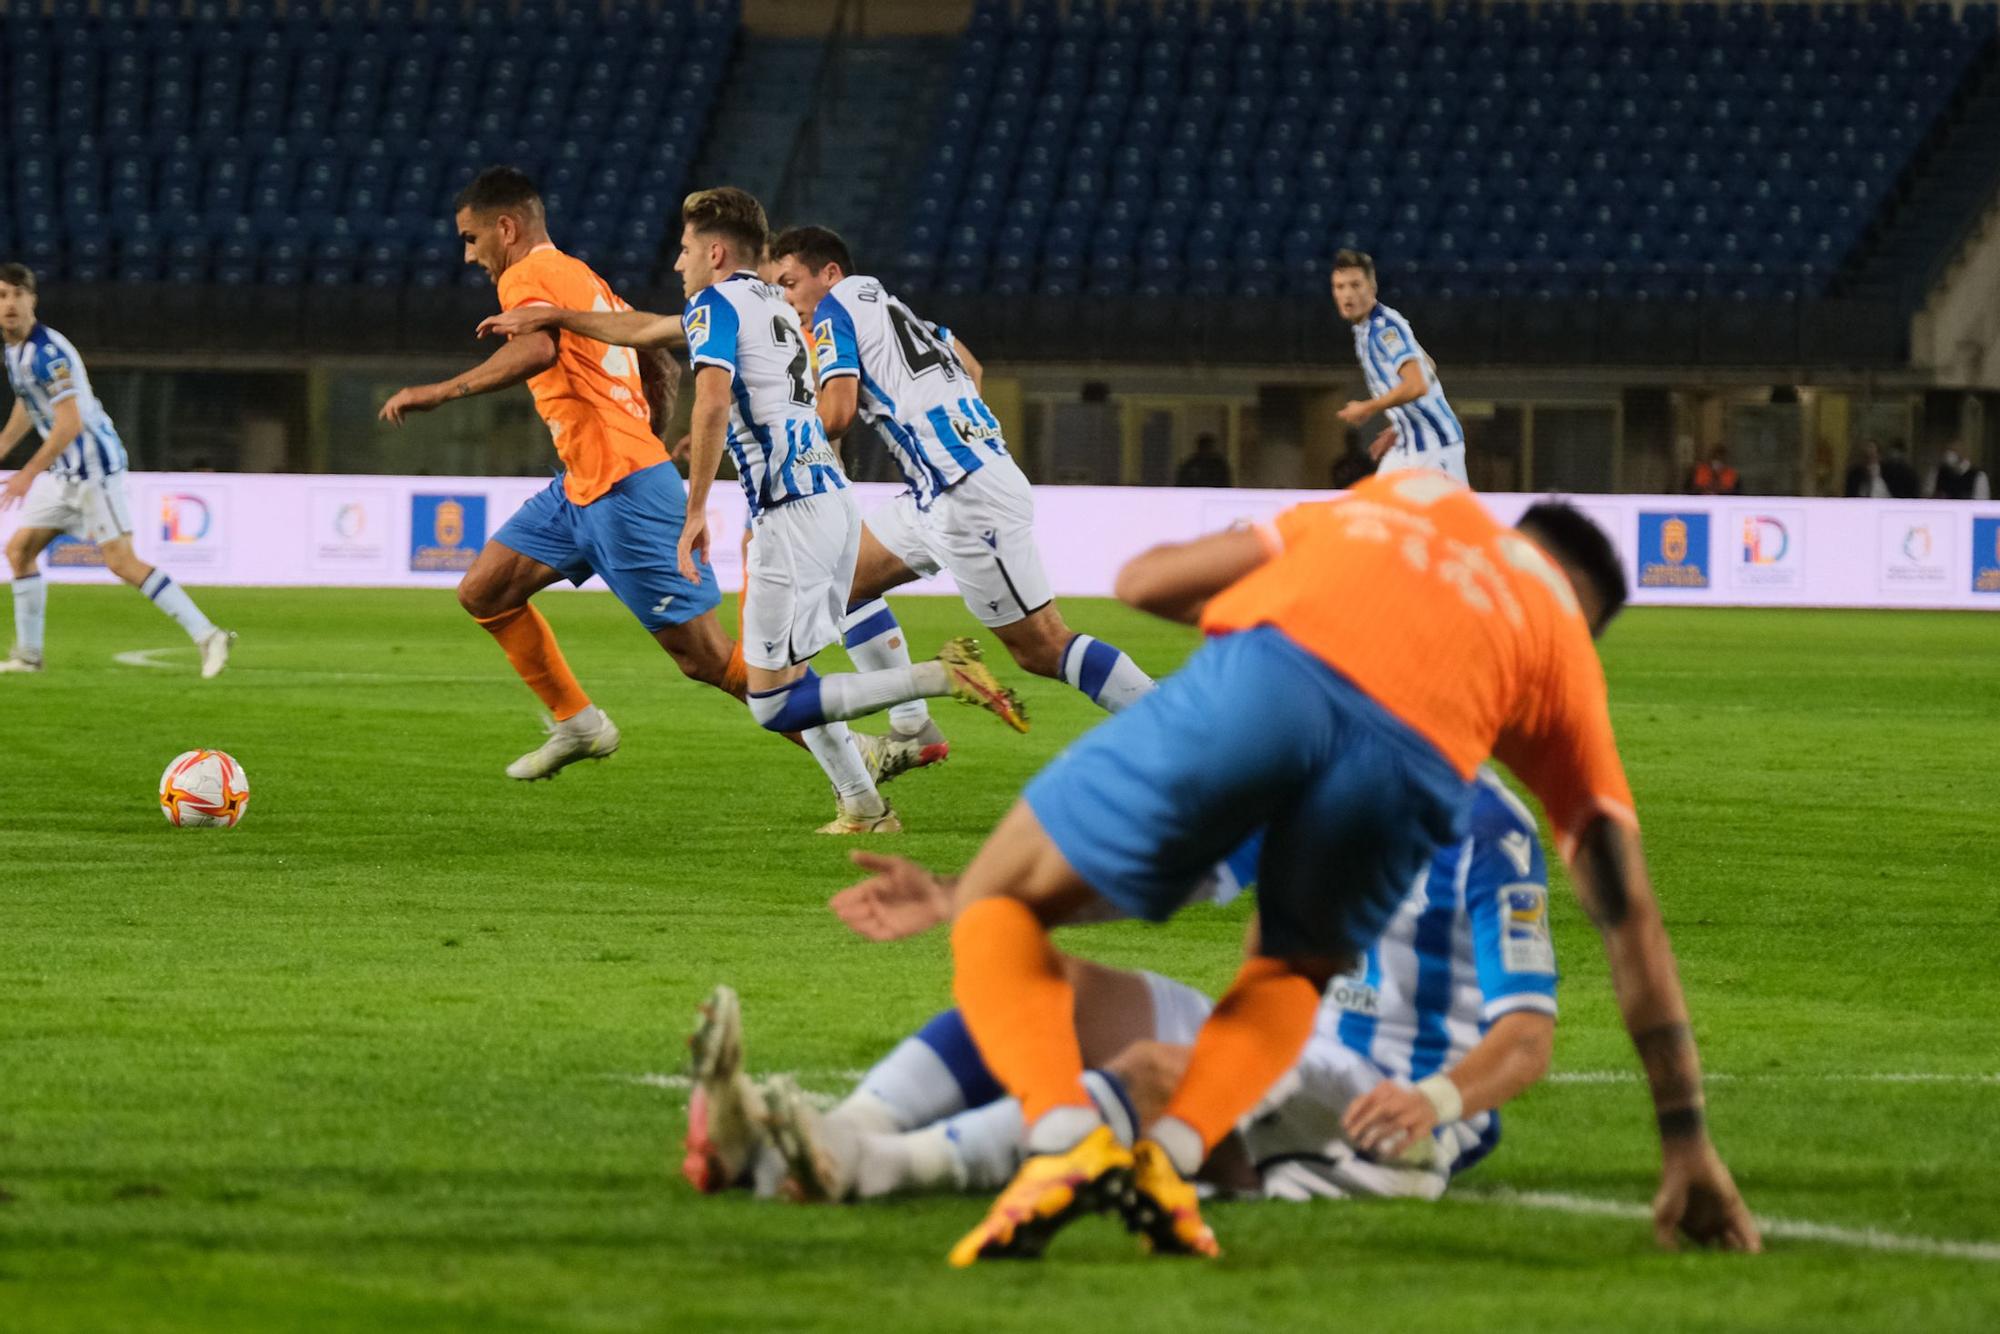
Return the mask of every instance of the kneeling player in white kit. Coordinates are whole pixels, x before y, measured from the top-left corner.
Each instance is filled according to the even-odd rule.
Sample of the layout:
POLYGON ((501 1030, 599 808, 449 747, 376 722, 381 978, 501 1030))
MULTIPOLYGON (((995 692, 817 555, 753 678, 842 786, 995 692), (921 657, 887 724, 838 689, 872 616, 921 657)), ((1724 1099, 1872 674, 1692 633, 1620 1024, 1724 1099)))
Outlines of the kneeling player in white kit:
MULTIPOLYGON (((1028 480, 1009 453, 998 420, 980 395, 981 368, 949 330, 925 322, 873 277, 858 275, 845 242, 827 227, 807 226, 783 230, 771 242, 777 282, 813 330, 820 415, 830 437, 840 441, 858 417, 881 430, 905 479, 907 490, 867 514, 843 639, 849 653, 862 666, 885 668, 909 663, 904 637, 881 595, 896 587, 945 570, 952 576, 968 609, 1002 641, 1020 666, 1036 675, 1065 681, 1110 713, 1119 711, 1153 689, 1153 680, 1116 646, 1068 628, 1057 608, 1034 535, 1034 503, 1028 480)), ((927 761, 944 743, 920 700, 892 711, 887 772, 927 761)))
MULTIPOLYGON (((1329 986, 1315 1033, 1299 1063, 1241 1126, 1233 1150, 1212 1156, 1207 1174, 1223 1187, 1280 1199, 1353 1196, 1439 1197, 1451 1179, 1489 1154, 1500 1138, 1499 1107, 1543 1076, 1554 1038, 1556 972, 1547 919, 1546 867, 1532 814, 1487 770, 1482 772, 1468 839, 1442 849, 1357 970, 1329 986)), ((726 987, 706 1005, 694 1039, 696 1086, 684 1174, 702 1190, 745 1184, 821 1199, 857 1199, 915 1190, 992 1190, 1007 1182, 1020 1164, 1023 1128, 1018 1102, 1003 1097, 955 1010, 940 1015, 893 1050, 832 1112, 818 1114, 785 1077, 753 1082, 742 1073, 740 1016, 726 987)), ((1130 973, 1068 958, 1080 1042, 1093 1069, 1085 1079, 1109 1124, 1128 1137, 1163 1108, 1212 1003, 1195 989, 1153 973, 1130 973)), ((929 879, 905 863, 871 859, 885 874, 835 905, 862 933, 874 935, 864 907, 874 893, 929 893, 929 879)), ((1255 847, 1232 857, 1234 882, 1249 877, 1255 847)))
POLYGON ((169 576, 138 558, 132 547, 132 522, 123 482, 128 457, 113 423, 93 393, 83 361, 67 338, 36 319, 37 287, 33 272, 21 264, 0 264, 0 337, 4 337, 6 372, 16 403, 0 434, 0 458, 12 450, 32 428, 42 437, 41 447, 0 488, 0 512, 22 503, 21 525, 8 541, 16 635, 13 653, 0 664, 0 673, 41 672, 48 588, 37 564, 42 551, 63 534, 98 544, 108 570, 141 591, 190 635, 200 652, 202 677, 215 677, 226 665, 235 634, 217 628, 169 576))
POLYGON ((682 247, 676 267, 690 296, 681 319, 695 376, 688 505, 678 556, 685 575, 695 569, 694 554, 707 552, 706 501, 726 445, 735 463, 753 526, 745 588, 743 642, 751 712, 769 731, 799 732, 835 787, 840 809, 824 833, 895 832, 901 825, 880 794, 843 721, 919 697, 953 696, 988 709, 1023 731, 1018 704, 984 667, 971 640, 951 640, 934 661, 894 669, 819 677, 808 664, 819 651, 838 640, 860 540, 861 522, 850 488, 816 413, 805 338, 797 316, 778 289, 757 279, 754 269, 769 236, 762 206, 739 188, 725 187, 694 193, 684 202, 682 247))

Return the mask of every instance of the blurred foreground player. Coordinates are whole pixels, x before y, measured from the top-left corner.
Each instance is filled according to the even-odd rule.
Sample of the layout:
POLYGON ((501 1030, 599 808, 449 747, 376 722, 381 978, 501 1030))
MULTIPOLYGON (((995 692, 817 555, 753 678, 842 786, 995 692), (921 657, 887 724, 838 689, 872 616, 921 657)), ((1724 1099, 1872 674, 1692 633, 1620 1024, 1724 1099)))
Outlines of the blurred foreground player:
POLYGON ((1462 837, 1476 769, 1490 754, 1505 762, 1541 800, 1582 902, 1603 936, 1621 1012, 1649 1077, 1665 1157, 1655 1231, 1755 1250, 1759 1236, 1706 1132, 1700 1067, 1669 942, 1651 891, 1592 641, 1625 599, 1623 570, 1604 535, 1569 506, 1535 505, 1514 531, 1497 524, 1468 489, 1437 472, 1413 471, 1362 482, 1346 498, 1289 509, 1272 525, 1156 549, 1130 562, 1118 580, 1124 601, 1207 630, 1210 640, 1159 690, 1082 738, 1031 783, 954 887, 954 997, 989 1068, 1023 1103, 1030 1157, 984 1221, 952 1250, 952 1263, 1038 1252, 1060 1227, 1081 1214, 1114 1208, 1160 1252, 1216 1253, 1186 1177, 1295 1062, 1311 1033, 1322 987, 1367 951, 1435 848, 1462 837), (1073 997, 1047 933, 1053 926, 1114 912, 1155 921, 1171 917, 1209 867, 1259 826, 1267 829, 1258 871, 1256 950, 1202 1029, 1183 1080, 1134 1150, 1120 1146, 1089 1098, 1071 1016, 1073 997))
MULTIPOLYGON (((484 363, 448 381, 401 389, 381 409, 382 420, 399 426, 406 414, 527 381, 563 466, 561 474, 494 533, 457 587, 460 603, 495 639, 554 720, 546 743, 506 767, 509 778, 546 779, 576 760, 604 758, 620 746, 619 729, 585 694, 531 596, 563 578, 579 584, 598 574, 689 678, 742 697, 745 679, 734 646, 713 615, 721 593, 705 559, 686 572, 675 559, 687 510, 685 488, 655 432, 639 360, 629 350, 578 336, 539 331, 512 338, 484 363)), ((573 305, 612 311, 628 307, 590 267, 557 249, 549 238, 542 198, 529 178, 513 168, 494 167, 480 173, 458 196, 455 222, 469 264, 478 264, 495 281, 502 306, 573 305)))
POLYGON ((93 392, 81 357, 65 337, 36 318, 37 286, 33 272, 21 264, 0 264, 0 338, 4 339, 7 376, 16 402, 0 434, 1 459, 33 429, 43 438, 37 451, 0 488, 0 511, 23 504, 22 524, 8 541, 16 635, 13 652, 0 665, 0 673, 42 671, 47 589, 37 563, 43 550, 63 534, 98 544, 108 570, 143 593, 187 632, 200 651, 202 677, 214 678, 225 666, 236 635, 216 627, 169 576, 140 559, 133 550, 131 516, 123 484, 128 459, 115 426, 93 392))

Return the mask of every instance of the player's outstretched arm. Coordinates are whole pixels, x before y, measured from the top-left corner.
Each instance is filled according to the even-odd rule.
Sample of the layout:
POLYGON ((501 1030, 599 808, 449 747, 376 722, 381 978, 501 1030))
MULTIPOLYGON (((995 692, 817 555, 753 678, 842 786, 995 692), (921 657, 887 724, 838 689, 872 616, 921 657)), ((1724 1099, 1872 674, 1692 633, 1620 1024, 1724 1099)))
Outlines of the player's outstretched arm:
POLYGON ((1237 528, 1186 542, 1158 546, 1132 559, 1119 571, 1114 594, 1126 604, 1164 618, 1187 624, 1196 624, 1210 599, 1272 558, 1271 540, 1255 529, 1237 528))
POLYGON ((499 390, 525 381, 555 365, 558 353, 555 336, 544 332, 513 338, 481 364, 449 380, 427 385, 405 387, 392 396, 379 412, 380 420, 399 426, 407 413, 431 410, 450 400, 499 390))
POLYGON ((522 306, 485 318, 476 330, 478 336, 518 337, 523 334, 558 329, 601 342, 640 349, 660 348, 678 351, 687 347, 681 316, 638 311, 585 311, 538 304, 522 306))
POLYGON ((1575 891, 1602 937, 1621 1014, 1644 1067, 1656 1112, 1663 1156, 1662 1185, 1653 1203, 1656 1237, 1663 1247, 1673 1248, 1680 1233, 1701 1244, 1754 1252, 1761 1250, 1761 1238, 1728 1170, 1708 1138, 1701 1068, 1671 945, 1648 878, 1636 831, 1625 823, 1600 814, 1582 831, 1570 861, 1575 891))
POLYGON ((1535 1011, 1519 1010, 1502 1015, 1456 1066, 1410 1087, 1386 1079, 1350 1104, 1342 1119, 1343 1132, 1363 1151, 1395 1156, 1440 1125, 1499 1108, 1545 1076, 1553 1049, 1554 1017, 1535 1011))
MULTIPOLYGON (((73 397, 55 404, 52 430, 32 456, 0 488, 0 511, 9 509, 22 501, 36 476, 47 470, 80 434, 82 429, 80 408, 73 397)), ((8 449, 20 437, 16 435, 7 441, 8 449)), ((15 412, 25 415, 18 399, 15 412)), ((14 423, 10 420, 7 427, 10 431, 14 423)))

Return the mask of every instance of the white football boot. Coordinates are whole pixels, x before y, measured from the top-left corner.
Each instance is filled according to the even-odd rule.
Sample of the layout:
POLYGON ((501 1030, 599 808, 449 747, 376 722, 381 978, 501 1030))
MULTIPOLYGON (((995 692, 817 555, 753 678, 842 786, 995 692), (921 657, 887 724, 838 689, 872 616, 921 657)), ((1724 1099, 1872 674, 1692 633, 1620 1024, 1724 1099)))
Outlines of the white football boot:
POLYGON ((903 827, 894 809, 877 794, 876 801, 881 804, 879 811, 871 812, 863 808, 850 806, 844 802, 837 803, 836 818, 814 831, 820 834, 837 836, 882 833, 901 833, 903 827))
POLYGON ((893 730, 884 736, 855 731, 851 734, 867 766, 871 779, 879 786, 909 771, 942 763, 949 755, 950 745, 934 721, 929 719, 917 733, 906 734, 893 730))
POLYGON ((731 987, 719 984, 699 1008, 694 1031, 689 1039, 690 1071, 694 1083, 689 1102, 681 1175, 700 1192, 713 1194, 743 1183, 768 1143, 765 1097, 744 1071, 740 999, 731 987))
POLYGON ((861 1134, 835 1113, 822 1113, 789 1076, 777 1075, 766 1081, 766 1125, 787 1169, 786 1192, 801 1202, 839 1202, 851 1197, 861 1144, 861 1134))
POLYGON ((220 674, 226 665, 237 636, 235 632, 218 628, 200 642, 201 668, 200 674, 203 679, 211 679, 220 674))
POLYGON ((44 670, 43 656, 39 653, 31 654, 16 647, 8 658, 0 662, 0 673, 38 673, 44 670))
POLYGON ((506 776, 517 780, 530 781, 550 778, 567 765, 585 759, 597 760, 608 757, 619 748, 621 737, 619 730, 606 714, 592 705, 574 718, 550 724, 548 739, 543 745, 506 766, 506 776))

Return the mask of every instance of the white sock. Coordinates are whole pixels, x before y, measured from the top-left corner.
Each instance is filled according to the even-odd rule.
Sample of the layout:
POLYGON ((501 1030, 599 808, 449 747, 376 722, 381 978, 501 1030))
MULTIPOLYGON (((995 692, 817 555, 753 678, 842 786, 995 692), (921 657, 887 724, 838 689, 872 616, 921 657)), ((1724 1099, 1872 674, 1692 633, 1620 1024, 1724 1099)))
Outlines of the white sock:
POLYGON ((1008 1098, 960 1114, 930 1129, 939 1133, 950 1147, 956 1179, 963 1188, 975 1190, 994 1190, 1007 1185, 1021 1162, 1024 1125, 1020 1102, 1008 1098))
POLYGON ((215 632, 216 627, 199 609, 188 594, 163 571, 155 569, 140 585, 140 590, 163 612, 175 620, 198 645, 215 632))
MULTIPOLYGON (((883 599, 877 598, 849 609, 843 624, 843 643, 850 658, 861 671, 868 672, 911 666, 906 635, 883 599)), ((889 718, 894 730, 910 736, 921 731, 929 720, 928 705, 920 698, 900 702, 889 709, 889 718)))
POLYGON ((586 734, 597 731, 604 723, 603 716, 594 704, 584 706, 582 710, 557 724, 559 728, 567 732, 586 734))
POLYGON ((1095 1108, 1066 1105, 1054 1108, 1044 1114, 1027 1132, 1026 1141, 1027 1152, 1032 1155, 1064 1153, 1073 1148, 1105 1122, 1095 1108))
POLYGON ((859 673, 839 673, 819 677, 819 697, 822 715, 830 721, 857 718, 878 712, 890 705, 925 697, 943 696, 950 693, 950 681, 944 665, 934 660, 914 665, 859 673))
POLYGON ((1176 1117, 1164 1117, 1147 1129, 1146 1136, 1165 1149, 1177 1172, 1184 1178, 1189 1178, 1198 1172, 1205 1157, 1201 1136, 1192 1126, 1176 1117))
POLYGON ((13 606, 15 629, 15 646, 18 652, 31 658, 39 658, 43 651, 47 597, 46 583, 43 576, 38 573, 14 578, 12 585, 13 606))
POLYGON ((966 1190, 974 1184, 968 1178, 957 1148, 948 1135, 949 1122, 906 1133, 861 1135, 852 1179, 856 1198, 869 1199, 896 1194, 966 1190))
POLYGON ((914 1037, 905 1039, 867 1073, 859 1087, 833 1113, 853 1117, 860 1128, 872 1132, 905 1131, 924 1126, 965 1109, 966 1103, 960 1084, 941 1055, 928 1043, 914 1037))
POLYGON ((832 722, 823 726, 807 729, 800 736, 833 785, 843 807, 870 814, 881 813, 883 803, 845 723, 832 722))
POLYGON ((1125 654, 1114 646, 1084 634, 1076 634, 1064 649, 1060 664, 1061 678, 1109 712, 1118 713, 1152 691, 1157 684, 1125 654))

